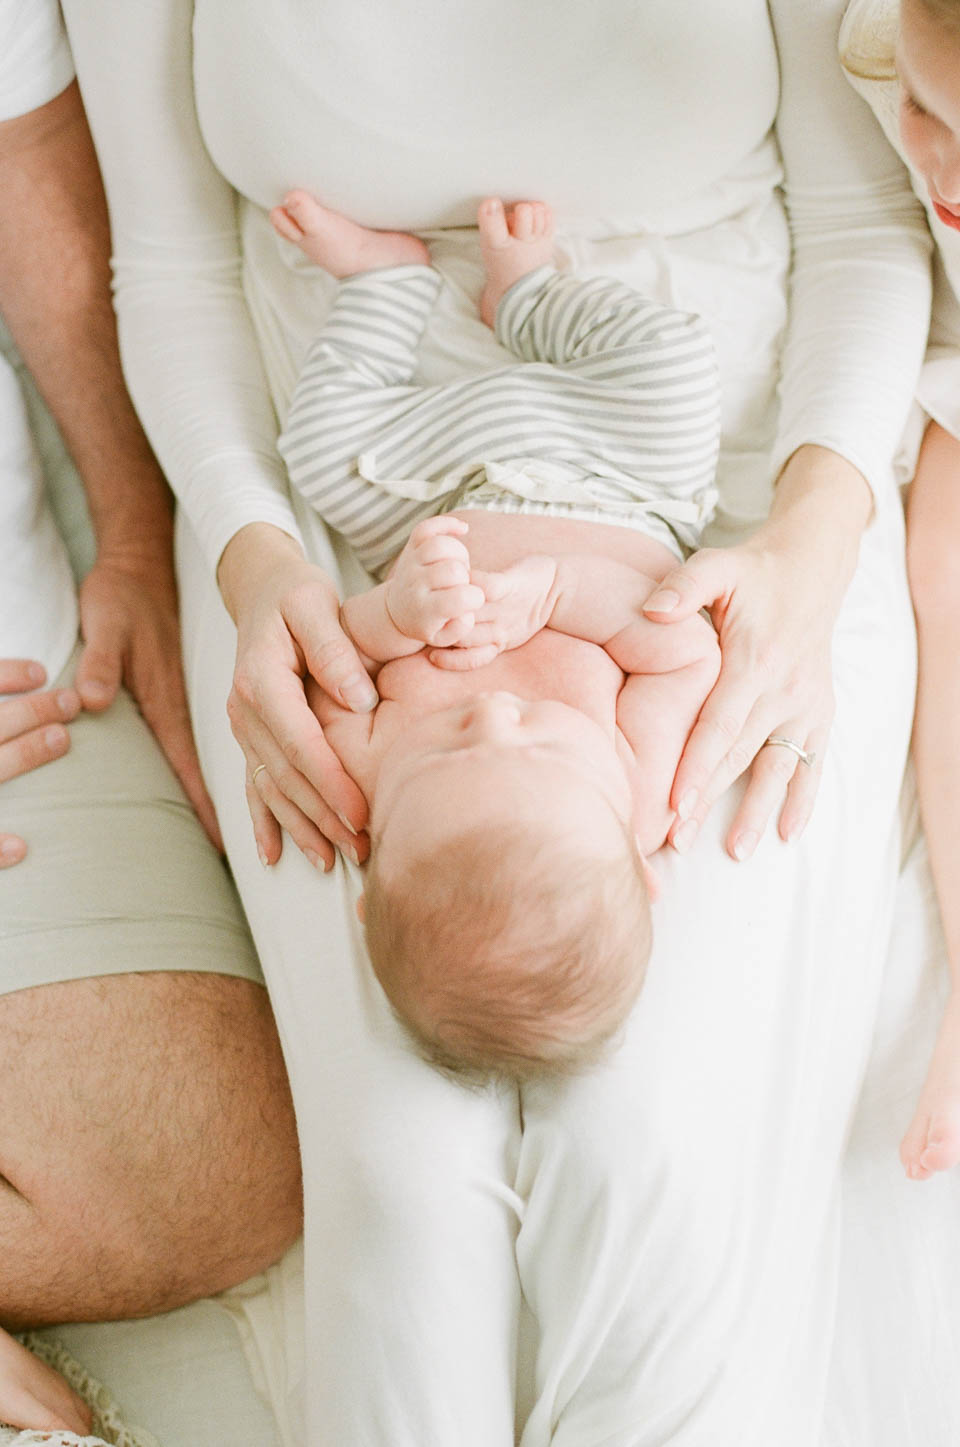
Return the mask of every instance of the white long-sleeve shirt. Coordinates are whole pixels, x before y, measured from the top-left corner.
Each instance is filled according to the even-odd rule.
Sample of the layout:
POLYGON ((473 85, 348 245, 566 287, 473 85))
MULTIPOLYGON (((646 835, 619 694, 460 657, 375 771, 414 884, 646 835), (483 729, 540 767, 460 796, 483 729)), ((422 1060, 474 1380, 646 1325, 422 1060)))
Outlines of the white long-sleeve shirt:
POLYGON ((386 5, 330 0, 65 0, 65 12, 113 216, 118 314, 127 379, 152 441, 212 563, 238 528, 258 519, 297 532, 274 440, 301 362, 329 304, 331 289, 269 226, 265 212, 295 183, 366 224, 430 231, 448 286, 423 351, 424 380, 438 380, 503 359, 473 309, 480 276, 472 220, 480 196, 544 197, 558 213, 566 265, 623 278, 663 302, 705 315, 717 342, 725 400, 721 503, 734 521, 763 513, 771 478, 797 445, 814 441, 837 450, 882 488, 915 383, 927 328, 929 236, 903 170, 838 66, 839 0, 726 0, 675 5, 671 0, 539 0, 519 6, 512 0, 404 0, 386 5), (793 272, 789 329, 783 343, 785 275, 792 246, 793 272), (782 366, 782 406, 773 405, 778 359, 782 366))

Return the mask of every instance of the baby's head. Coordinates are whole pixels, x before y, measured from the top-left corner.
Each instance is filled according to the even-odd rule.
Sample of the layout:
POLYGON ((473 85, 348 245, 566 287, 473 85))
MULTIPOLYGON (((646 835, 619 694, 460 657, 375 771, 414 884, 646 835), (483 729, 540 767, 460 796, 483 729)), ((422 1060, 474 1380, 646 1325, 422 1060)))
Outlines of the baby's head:
POLYGON ((423 719, 385 753, 378 778, 372 818, 372 850, 364 891, 365 929, 373 967, 395 1010, 435 1065, 473 1074, 503 1073, 518 1079, 571 1071, 598 1060, 637 998, 650 950, 650 916, 645 867, 632 834, 630 784, 609 735, 581 711, 553 701, 527 701, 502 693, 479 696, 423 719))
POLYGON ((902 143, 911 162, 925 180, 936 213, 945 224, 960 230, 960 0, 902 0, 896 64, 900 93, 900 130, 902 143))

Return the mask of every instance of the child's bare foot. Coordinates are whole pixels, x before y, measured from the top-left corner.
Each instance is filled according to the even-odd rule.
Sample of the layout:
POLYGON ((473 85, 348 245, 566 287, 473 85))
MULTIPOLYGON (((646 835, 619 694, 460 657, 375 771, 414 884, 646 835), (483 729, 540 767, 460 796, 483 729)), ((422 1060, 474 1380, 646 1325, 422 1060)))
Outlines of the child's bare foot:
POLYGON ((937 1171, 948 1169, 960 1162, 960 996, 954 995, 948 1003, 937 1039, 932 1060, 914 1118, 901 1144, 900 1157, 909 1177, 918 1180, 926 1179, 937 1171))
POLYGON ((480 317, 488 326, 493 327, 498 304, 507 290, 525 275, 552 261, 554 254, 554 222, 551 208, 544 202, 519 202, 506 214, 502 201, 497 198, 489 198, 481 202, 478 212, 478 228, 487 281, 479 304, 480 317))
POLYGON ((381 268, 407 264, 430 264, 430 256, 426 244, 409 233, 380 231, 366 228, 323 206, 310 194, 302 190, 294 190, 287 194, 280 205, 270 212, 271 223, 280 235, 299 246, 306 256, 338 279, 381 268))

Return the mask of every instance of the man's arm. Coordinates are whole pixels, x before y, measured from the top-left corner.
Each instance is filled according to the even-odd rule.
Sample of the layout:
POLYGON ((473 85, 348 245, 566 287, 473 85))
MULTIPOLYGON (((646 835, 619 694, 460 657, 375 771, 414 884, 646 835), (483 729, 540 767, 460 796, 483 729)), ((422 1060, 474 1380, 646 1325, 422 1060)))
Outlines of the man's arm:
POLYGON ((131 690, 212 837, 219 839, 215 817, 201 777, 190 730, 181 670, 176 590, 172 562, 172 513, 170 495, 127 395, 120 366, 110 288, 110 234, 100 175, 76 83, 33 112, 0 123, 0 310, 58 425, 80 473, 89 502, 97 543, 97 560, 80 593, 81 630, 87 645, 78 668, 77 688, 86 709, 101 710, 110 704, 122 678, 131 690))

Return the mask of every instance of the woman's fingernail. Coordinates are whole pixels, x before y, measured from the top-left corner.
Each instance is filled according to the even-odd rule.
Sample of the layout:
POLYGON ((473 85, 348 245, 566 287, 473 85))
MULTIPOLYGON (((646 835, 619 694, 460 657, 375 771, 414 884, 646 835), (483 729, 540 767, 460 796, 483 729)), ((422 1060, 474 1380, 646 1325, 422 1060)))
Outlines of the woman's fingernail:
POLYGON ((111 691, 109 685, 101 680, 91 680, 83 685, 84 690, 87 694, 95 699, 104 699, 108 697, 111 691))
POLYGON ((340 687, 341 696, 348 707, 355 711, 364 712, 372 710, 378 702, 378 694, 368 676, 358 674, 352 676, 343 682, 340 687))
POLYGON ((653 594, 644 605, 644 612, 654 611, 664 613, 672 612, 680 602, 680 595, 671 589, 667 589, 653 594))
POLYGON ((734 844, 733 852, 736 859, 742 861, 749 858, 755 850, 759 839, 759 834, 752 830, 747 830, 738 836, 734 844))
POLYGON ((34 684, 42 684, 46 678, 46 670, 40 663, 31 663, 27 669, 27 675, 29 680, 34 684))
POLYGON ((258 843, 257 848, 257 852, 261 864, 265 869, 270 867, 268 858, 264 847, 258 843))
POLYGON ((338 811, 336 811, 336 816, 348 832, 355 836, 360 832, 352 825, 347 817, 338 811))
POLYGON ((698 826, 694 820, 688 820, 675 832, 671 840, 672 846, 677 853, 683 854, 690 848, 698 831, 698 826))
POLYGON ((62 726, 54 725, 45 730, 44 736, 44 742, 47 748, 53 751, 58 751, 63 749, 67 746, 68 740, 68 736, 66 731, 62 726))
POLYGON ((73 717, 77 710, 79 702, 77 695, 73 690, 60 690, 56 696, 56 700, 59 711, 64 718, 69 718, 73 717))
POLYGON ((355 846, 346 842, 340 846, 342 850, 352 861, 358 868, 360 864, 358 851, 355 846))
POLYGON ((303 850, 304 854, 309 863, 316 869, 322 873, 327 874, 333 866, 333 861, 326 861, 317 852, 310 850, 303 850))
POLYGON ((697 789, 690 789, 684 793, 679 802, 677 808, 677 815, 682 820, 688 820, 694 811, 699 798, 699 793, 697 789))

